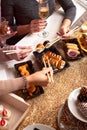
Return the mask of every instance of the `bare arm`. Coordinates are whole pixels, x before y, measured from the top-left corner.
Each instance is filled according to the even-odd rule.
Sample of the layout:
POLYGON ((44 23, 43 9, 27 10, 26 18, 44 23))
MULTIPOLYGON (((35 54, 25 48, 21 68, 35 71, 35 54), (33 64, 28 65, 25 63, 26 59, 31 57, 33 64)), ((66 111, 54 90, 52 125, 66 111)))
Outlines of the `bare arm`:
POLYGON ((22 89, 25 87, 27 81, 27 84, 30 84, 28 85, 32 84, 36 85, 47 86, 47 85, 49 82, 49 80, 46 74, 51 71, 51 73, 52 71, 53 73, 52 68, 46 68, 41 71, 39 71, 31 75, 26 77, 26 82, 23 77, 21 77, 9 80, 1 80, 0 83, 0 96, 6 94, 17 90, 22 89))

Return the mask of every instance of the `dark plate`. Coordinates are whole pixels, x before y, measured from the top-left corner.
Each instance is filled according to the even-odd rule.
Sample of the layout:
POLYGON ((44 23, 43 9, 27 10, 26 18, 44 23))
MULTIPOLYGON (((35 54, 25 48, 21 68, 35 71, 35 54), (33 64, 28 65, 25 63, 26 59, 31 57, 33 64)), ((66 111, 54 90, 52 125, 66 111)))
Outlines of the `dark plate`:
MULTIPOLYGON (((27 90, 28 89, 23 89, 15 91, 14 93, 26 100, 36 97, 44 93, 44 91, 42 87, 40 86, 36 86, 35 85, 36 89, 32 94, 32 96, 30 95, 29 94, 27 90)), ((19 69, 18 71, 18 67, 23 65, 28 64, 28 68, 27 69, 29 72, 31 74, 35 72, 35 70, 33 66, 32 61, 29 60, 29 61, 19 63, 14 65, 15 68, 17 73, 17 77, 21 77, 22 75, 21 76, 19 69)))
POLYGON ((34 86, 36 87, 36 91, 32 93, 32 97, 31 94, 30 96, 27 90, 25 89, 20 90, 13 92, 16 94, 21 97, 25 100, 31 99, 36 97, 44 93, 44 91, 42 87, 40 86, 34 86))
POLYGON ((75 39, 71 39, 63 40, 64 46, 63 47, 65 54, 66 59, 70 61, 72 61, 80 59, 83 57, 84 57, 84 55, 82 51, 76 38, 75 39), (69 57, 67 54, 67 50, 68 50, 66 46, 66 43, 70 43, 75 44, 78 46, 80 53, 77 57, 73 58, 69 57))
MULTIPOLYGON (((34 56, 35 56, 38 63, 38 64, 41 68, 41 70, 44 66, 42 59, 42 57, 46 52, 50 51, 58 55, 61 55, 57 48, 55 46, 51 46, 51 47, 46 49, 40 53, 39 53, 36 51, 33 52, 34 56)), ((65 65, 63 69, 59 69, 55 66, 52 66, 52 67, 54 71, 54 73, 59 72, 65 69, 70 66, 66 59, 62 56, 62 60, 66 61, 65 62, 65 65)))
POLYGON ((14 65, 15 69, 16 69, 17 73, 18 76, 22 76, 19 70, 17 69, 21 66, 27 64, 28 65, 27 69, 29 72, 31 74, 35 72, 33 65, 31 60, 28 61, 19 63, 14 65))

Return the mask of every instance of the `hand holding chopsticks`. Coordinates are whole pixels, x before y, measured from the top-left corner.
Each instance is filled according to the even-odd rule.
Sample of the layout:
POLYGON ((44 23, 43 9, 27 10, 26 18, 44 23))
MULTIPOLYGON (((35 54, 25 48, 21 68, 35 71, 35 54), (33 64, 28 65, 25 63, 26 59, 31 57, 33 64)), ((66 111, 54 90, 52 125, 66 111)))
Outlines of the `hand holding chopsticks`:
POLYGON ((60 32, 56 33, 58 34, 58 38, 59 36, 61 41, 63 38, 63 40, 65 39, 69 39, 73 38, 73 36, 74 32, 75 32, 81 28, 78 26, 76 26, 76 27, 70 30, 65 33, 64 32, 63 28, 62 30, 63 31, 61 32, 65 34, 61 34, 60 32))
POLYGON ((4 47, 2 51, 4 52, 2 53, 6 53, 4 54, 9 55, 9 58, 10 56, 12 60, 12 56, 14 60, 14 56, 16 60, 20 60, 23 59, 29 55, 29 53, 33 52, 32 51, 32 48, 29 46, 7 46, 5 47, 4 47))
POLYGON ((72 29, 66 34, 62 36, 59 36, 59 35, 52 41, 50 43, 49 48, 51 46, 60 40, 69 39, 73 38, 72 37, 72 34, 81 28, 78 26, 76 26, 76 27, 72 29))
POLYGON ((11 54, 20 53, 20 50, 4 50, 2 51, 8 55, 11 54))
MULTIPOLYGON (((45 68, 50 67, 51 67, 48 57, 43 56, 42 58, 45 68), (45 58, 46 58, 46 59, 45 60, 45 58)), ((51 72, 47 73, 47 78, 48 76, 49 82, 50 82, 54 83, 53 76, 53 72, 49 71, 51 72)))

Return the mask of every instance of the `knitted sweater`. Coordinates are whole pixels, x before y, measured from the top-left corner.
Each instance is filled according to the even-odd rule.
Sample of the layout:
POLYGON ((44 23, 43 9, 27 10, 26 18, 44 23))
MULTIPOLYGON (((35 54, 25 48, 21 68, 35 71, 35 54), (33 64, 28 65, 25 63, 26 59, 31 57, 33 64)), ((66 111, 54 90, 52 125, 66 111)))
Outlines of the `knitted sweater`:
MULTIPOLYGON (((1 0, 1 8, 2 16, 6 18, 9 22, 10 26, 15 30, 17 29, 15 28, 19 25, 23 25, 28 24, 32 21, 31 20, 37 19, 39 18, 38 11, 38 2, 35 0, 20 0, 22 1, 18 0, 1 0), (14 19, 15 17, 15 21, 14 23, 14 19)), ((71 22, 73 21, 76 13, 76 8, 72 1, 73 0, 58 0, 58 1, 63 9, 64 9, 65 15, 64 14, 64 19, 66 18, 71 20, 71 22)), ((55 0, 49 0, 50 15, 54 12, 55 8, 55 0)), ((11 44, 14 44, 14 39, 16 43, 18 38, 19 41, 23 36, 14 36, 15 37, 11 38, 10 42, 11 42, 11 39, 13 43, 11 44), (14 38, 16 37, 16 39, 14 38)), ((10 44, 12 43, 8 43, 10 44)))

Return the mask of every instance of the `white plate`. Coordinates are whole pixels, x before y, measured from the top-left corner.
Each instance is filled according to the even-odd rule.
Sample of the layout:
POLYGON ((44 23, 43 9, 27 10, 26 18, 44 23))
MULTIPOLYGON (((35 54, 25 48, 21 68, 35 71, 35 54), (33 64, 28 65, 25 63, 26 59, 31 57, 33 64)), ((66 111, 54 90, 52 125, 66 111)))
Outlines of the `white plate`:
POLYGON ((31 124, 33 125, 29 125, 25 128, 22 130, 34 130, 34 128, 36 128, 40 130, 57 130, 47 125, 41 124, 31 124))
POLYGON ((71 93, 68 98, 68 105, 69 109, 74 116, 81 121, 86 122, 87 124, 87 119, 83 117, 80 113, 77 108, 77 97, 80 92, 80 89, 82 88, 78 88, 73 91, 71 93))
POLYGON ((64 106, 64 103, 60 108, 58 112, 58 125, 60 129, 61 130, 65 128, 64 124, 61 122, 61 117, 64 106))

